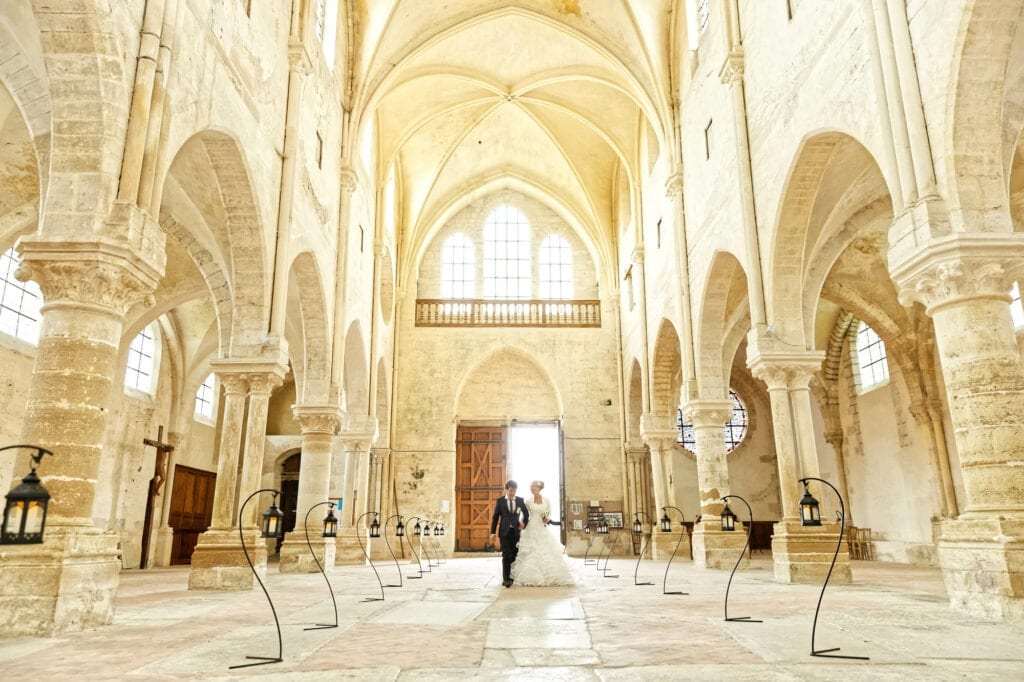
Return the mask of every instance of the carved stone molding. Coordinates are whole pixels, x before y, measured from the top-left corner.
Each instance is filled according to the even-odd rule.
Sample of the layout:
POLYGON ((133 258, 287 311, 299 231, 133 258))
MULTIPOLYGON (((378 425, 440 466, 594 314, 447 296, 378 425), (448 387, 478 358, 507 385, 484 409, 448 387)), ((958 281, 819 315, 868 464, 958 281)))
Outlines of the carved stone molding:
POLYGON ((741 80, 744 74, 744 53, 742 49, 734 49, 727 54, 719 71, 719 77, 721 82, 728 85, 741 80))
POLYGON ((299 424, 302 434, 320 434, 335 435, 340 427, 342 419, 341 409, 333 406, 296 405, 292 407, 293 416, 299 424))
POLYGON ((923 303, 929 316, 943 306, 978 299, 1001 299, 1009 302, 1009 290, 1015 277, 1019 276, 1024 269, 1024 233, 1008 234, 954 235, 933 241, 909 258, 891 267, 892 276, 898 287, 900 304, 907 305, 917 302, 923 303))
POLYGON ((800 353, 770 353, 758 354, 750 358, 748 366, 754 376, 767 384, 769 390, 804 390, 809 388, 810 381, 821 368, 826 355, 819 351, 808 351, 800 353))
POLYGON ((685 419, 695 428, 704 428, 708 427, 721 428, 732 418, 733 405, 731 400, 694 400, 686 403, 682 408, 685 419))
POLYGON ((682 196, 684 184, 683 181, 683 175, 681 171, 675 171, 667 179, 665 183, 665 197, 672 199, 682 196))
POLYGON ((99 260, 47 261, 39 260, 23 260, 14 275, 20 281, 34 280, 40 287, 45 305, 72 304, 100 309, 122 315, 135 304, 148 298, 155 289, 155 282, 141 277, 122 265, 99 260))
POLYGON ((339 172, 340 185, 344 192, 351 193, 355 191, 358 185, 357 180, 357 176, 354 170, 348 166, 342 166, 339 172))
POLYGON ((275 372, 260 372, 258 373, 250 373, 246 375, 249 385, 249 391, 250 395, 256 395, 261 394, 269 396, 274 390, 283 384, 283 377, 275 372))
POLYGON ((224 389, 226 394, 245 395, 248 391, 248 382, 245 375, 233 373, 224 373, 218 372, 217 377, 224 389))

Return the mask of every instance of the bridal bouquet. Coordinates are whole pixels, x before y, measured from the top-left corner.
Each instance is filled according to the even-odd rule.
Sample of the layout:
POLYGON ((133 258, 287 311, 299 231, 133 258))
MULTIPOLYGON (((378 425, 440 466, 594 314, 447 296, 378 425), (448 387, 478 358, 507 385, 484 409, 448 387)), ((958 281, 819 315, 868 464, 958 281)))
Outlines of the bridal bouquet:
POLYGON ((544 525, 548 524, 550 520, 550 518, 549 514, 545 513, 544 512, 541 516, 542 521, 544 525))

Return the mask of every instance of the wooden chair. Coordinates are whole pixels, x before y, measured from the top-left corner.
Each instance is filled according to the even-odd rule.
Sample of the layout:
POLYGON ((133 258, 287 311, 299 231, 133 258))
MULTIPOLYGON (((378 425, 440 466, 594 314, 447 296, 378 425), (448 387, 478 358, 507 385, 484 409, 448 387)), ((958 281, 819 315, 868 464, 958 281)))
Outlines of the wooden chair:
POLYGON ((855 560, 863 559, 863 549, 858 540, 858 531, 861 530, 854 526, 850 526, 846 528, 846 538, 850 559, 855 560))
POLYGON ((866 560, 874 560, 875 557, 873 549, 872 538, 872 532, 870 528, 858 528, 856 535, 856 544, 859 546, 860 558, 866 560))

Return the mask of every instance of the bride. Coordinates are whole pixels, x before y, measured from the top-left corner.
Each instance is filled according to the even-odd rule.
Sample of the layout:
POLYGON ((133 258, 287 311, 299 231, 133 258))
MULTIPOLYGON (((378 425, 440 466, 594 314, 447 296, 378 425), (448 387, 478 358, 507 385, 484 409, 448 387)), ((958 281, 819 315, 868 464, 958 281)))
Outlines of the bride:
POLYGON ((549 527, 551 508, 549 500, 541 495, 544 485, 543 481, 536 480, 531 483, 530 489, 533 495, 525 501, 530 514, 530 521, 521 534, 516 561, 512 567, 512 578, 515 584, 527 586, 546 586, 575 585, 576 582, 563 555, 563 548, 556 535, 549 527))

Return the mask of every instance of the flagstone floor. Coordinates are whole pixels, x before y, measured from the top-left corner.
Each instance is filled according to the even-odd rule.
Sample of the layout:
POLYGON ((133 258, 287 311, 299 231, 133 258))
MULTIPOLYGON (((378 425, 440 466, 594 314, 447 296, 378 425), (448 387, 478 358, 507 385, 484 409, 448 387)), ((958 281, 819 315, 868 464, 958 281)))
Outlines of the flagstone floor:
MULTIPOLYGON (((574 588, 500 587, 500 557, 452 558, 418 579, 407 565, 402 587, 385 587, 383 601, 363 601, 382 593, 369 567, 339 567, 329 577, 337 597, 338 628, 303 630, 311 625, 335 622, 331 599, 322 575, 282 575, 271 565, 266 583, 281 623, 283 662, 233 670, 228 666, 247 663, 246 655, 276 656, 279 644, 270 607, 260 589, 242 593, 189 592, 186 568, 124 571, 113 625, 54 637, 0 640, 0 680, 145 680, 214 679, 261 676, 269 680, 629 680, 860 680, 864 679, 977 680, 1024 680, 1024 623, 1001 624, 978 621, 949 609, 938 570, 870 562, 853 562, 854 585, 830 585, 824 597, 816 633, 817 648, 842 647, 839 653, 871 657, 867 662, 809 657, 812 621, 820 586, 776 584, 767 558, 757 558, 734 579, 729 600, 730 616, 747 616, 764 622, 724 622, 722 604, 729 572, 698 570, 686 561, 672 563, 667 590, 689 592, 683 595, 663 594, 664 561, 641 561, 638 580, 653 585, 634 585, 634 560, 612 559, 607 576, 572 559, 582 583, 574 588)), ((377 562, 384 584, 399 582, 394 563, 377 562)))

